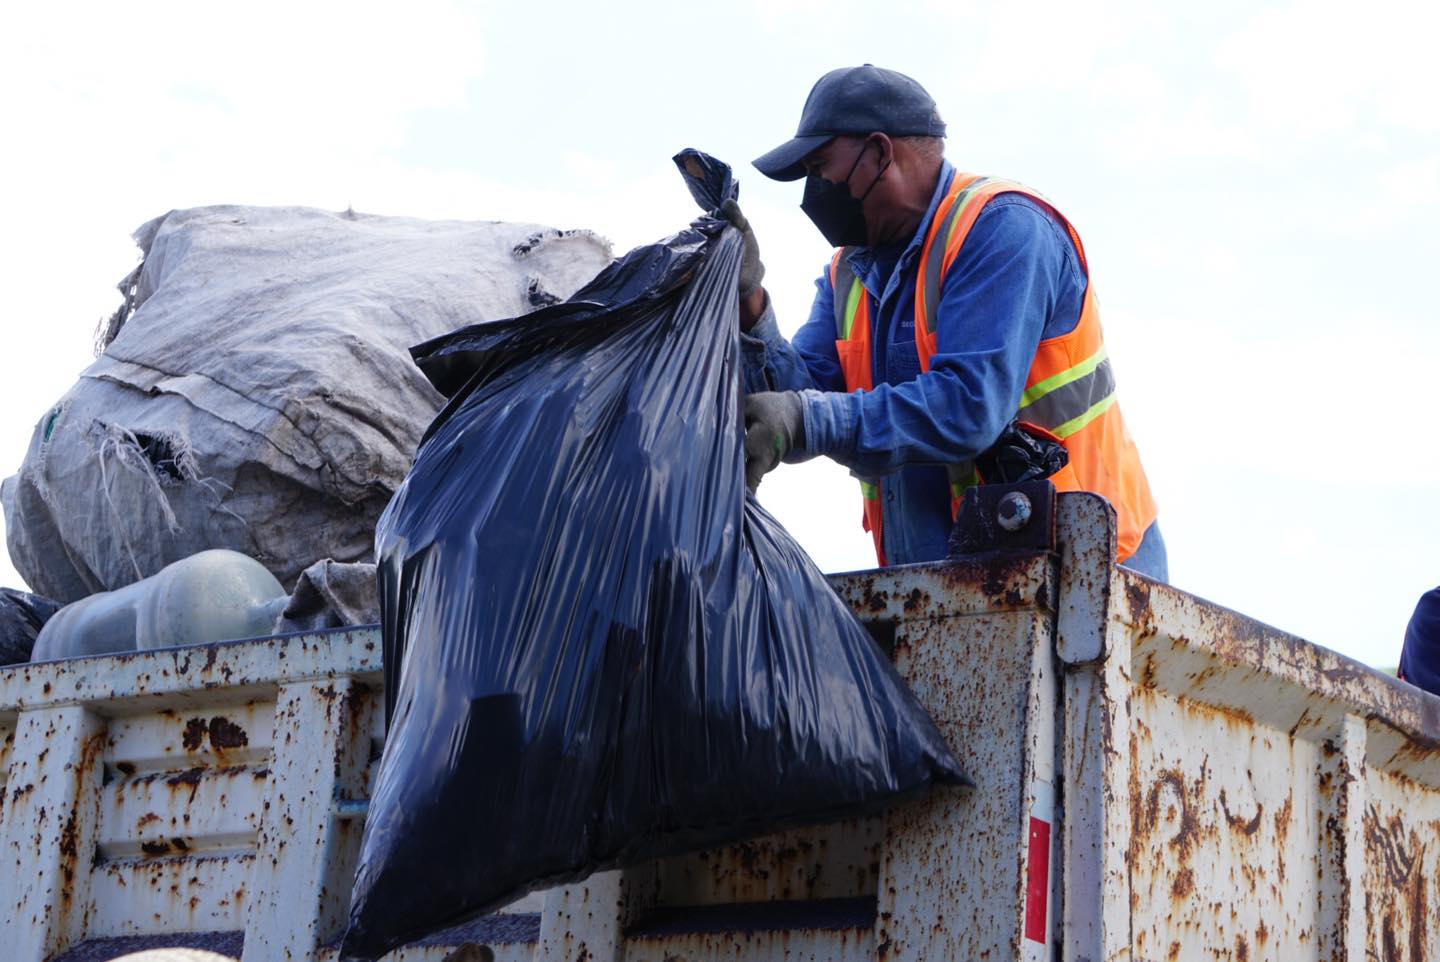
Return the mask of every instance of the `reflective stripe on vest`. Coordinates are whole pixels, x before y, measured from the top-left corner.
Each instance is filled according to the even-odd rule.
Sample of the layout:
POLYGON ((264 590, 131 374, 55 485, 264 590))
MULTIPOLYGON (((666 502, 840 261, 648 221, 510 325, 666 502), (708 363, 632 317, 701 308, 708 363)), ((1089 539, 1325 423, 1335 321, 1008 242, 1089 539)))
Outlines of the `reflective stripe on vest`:
MULTIPOLYGON (((927 373, 937 349, 936 317, 944 276, 955 260, 981 210, 999 193, 1019 193, 1043 205, 1067 230, 1087 278, 1080 320, 1071 332, 1039 343, 1015 417, 1045 429, 1065 443, 1071 464, 1051 479, 1059 490, 1091 490, 1108 498, 1118 514, 1118 558, 1124 560, 1132 554, 1157 513, 1147 480, 1116 403, 1115 381, 1103 340, 1094 292, 1082 243, 1072 224, 1039 194, 1017 183, 958 172, 934 215, 922 249, 915 290, 915 340, 920 369, 927 373)), ((836 251, 830 268, 836 323, 836 347, 848 391, 873 389, 873 360, 870 341, 870 296, 848 265, 849 248, 836 251)), ((879 483, 861 482, 865 500, 865 526, 874 539, 880 564, 885 565, 879 483)), ((966 488, 980 482, 972 464, 947 465, 953 517, 966 488)))

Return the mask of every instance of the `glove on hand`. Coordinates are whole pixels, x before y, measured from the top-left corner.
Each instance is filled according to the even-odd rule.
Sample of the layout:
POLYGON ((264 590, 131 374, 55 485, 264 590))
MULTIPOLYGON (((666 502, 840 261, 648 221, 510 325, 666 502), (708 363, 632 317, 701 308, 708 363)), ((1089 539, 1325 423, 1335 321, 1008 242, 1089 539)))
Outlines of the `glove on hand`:
POLYGON ((742 299, 747 297, 760 287, 766 270, 760 258, 758 245, 753 230, 734 199, 730 199, 723 202, 720 212, 734 227, 741 231, 744 244, 744 250, 739 278, 739 294, 742 299))
POLYGON ((797 391, 765 392, 748 395, 744 403, 745 435, 745 458, 747 486, 752 493, 756 491, 762 477, 777 466, 789 451, 804 448, 804 428, 803 403, 797 391))

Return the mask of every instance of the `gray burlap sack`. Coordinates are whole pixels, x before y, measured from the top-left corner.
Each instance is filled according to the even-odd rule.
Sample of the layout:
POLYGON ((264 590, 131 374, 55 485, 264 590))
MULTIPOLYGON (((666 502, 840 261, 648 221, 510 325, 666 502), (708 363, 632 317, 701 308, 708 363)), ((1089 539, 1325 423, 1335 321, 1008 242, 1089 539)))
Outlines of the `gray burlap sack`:
POLYGON ((434 222, 297 208, 210 207, 171 212, 142 226, 135 235, 145 260, 120 286, 127 299, 103 336, 104 351, 63 398, 40 418, 22 468, 0 488, 11 560, 33 590, 62 602, 124 586, 200 549, 230 548, 258 558, 287 587, 315 560, 372 561, 373 524, 408 468, 417 443, 442 401, 410 360, 408 347, 467 324, 517 315, 568 296, 610 261, 609 244, 591 233, 495 222, 434 222))

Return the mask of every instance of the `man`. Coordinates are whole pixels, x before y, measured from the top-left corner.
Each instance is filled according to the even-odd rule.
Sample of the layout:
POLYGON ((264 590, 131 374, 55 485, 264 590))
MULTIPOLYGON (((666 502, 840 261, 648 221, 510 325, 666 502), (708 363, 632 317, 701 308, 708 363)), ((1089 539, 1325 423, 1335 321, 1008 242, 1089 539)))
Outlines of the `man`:
POLYGON ((978 479, 971 462, 987 450, 1014 419, 1039 426, 1065 443, 1071 464, 1054 479, 1058 488, 1094 490, 1109 498, 1119 517, 1119 560, 1161 581, 1167 578, 1166 554, 1147 480, 1120 414, 1079 237, 1054 207, 1021 185, 959 173, 943 157, 944 124, 926 90, 905 75, 867 65, 831 71, 818 81, 805 104, 796 137, 753 162, 765 176, 784 181, 806 178, 801 208, 838 251, 819 281, 809 320, 789 343, 780 335, 762 280, 764 272, 753 233, 733 201, 725 213, 746 235, 741 281, 742 356, 745 363, 747 476, 752 486, 779 462, 828 455, 861 479, 866 521, 882 565, 941 559, 961 494, 978 479))

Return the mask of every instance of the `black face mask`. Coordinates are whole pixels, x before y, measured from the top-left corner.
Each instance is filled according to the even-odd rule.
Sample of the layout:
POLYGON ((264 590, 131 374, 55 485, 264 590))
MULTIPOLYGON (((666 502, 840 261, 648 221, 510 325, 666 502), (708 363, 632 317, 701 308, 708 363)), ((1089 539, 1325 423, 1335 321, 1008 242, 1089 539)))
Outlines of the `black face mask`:
POLYGON ((885 164, 862 196, 857 199, 850 190, 849 181, 869 145, 867 141, 860 152, 843 182, 835 183, 817 175, 807 175, 801 207, 827 241, 834 247, 863 246, 868 242, 868 227, 863 210, 863 202, 883 175, 889 164, 885 164))

